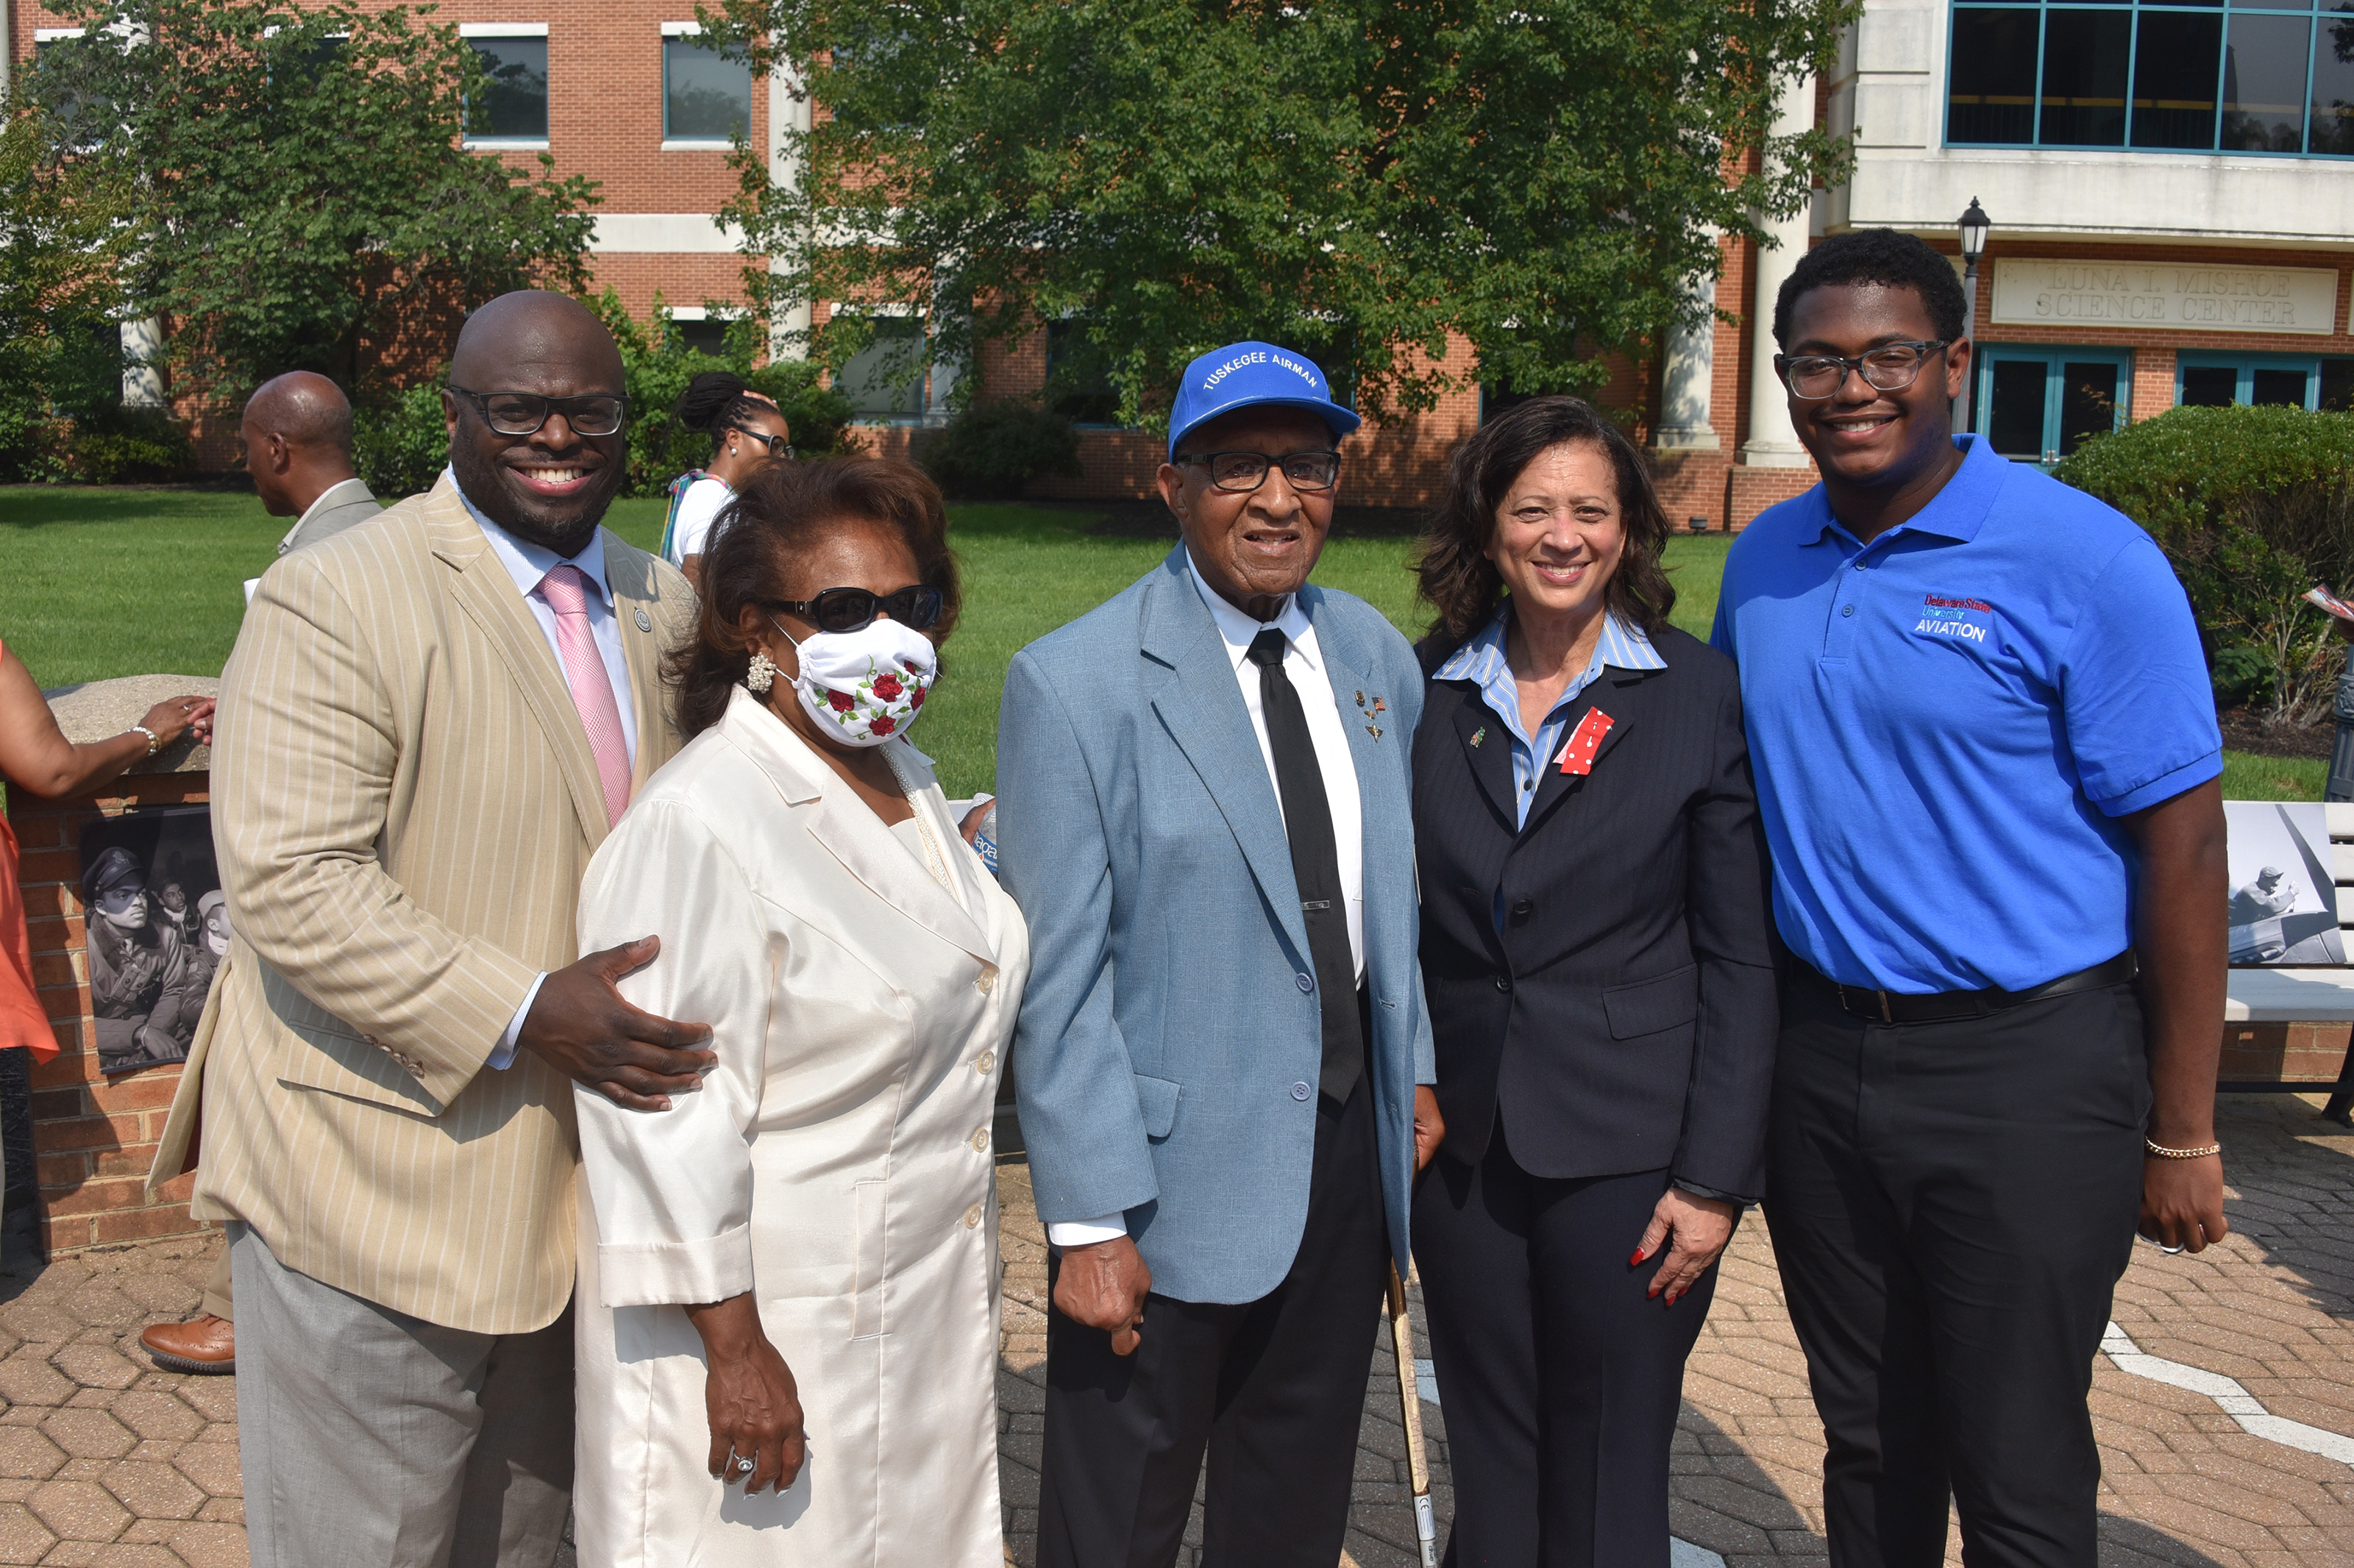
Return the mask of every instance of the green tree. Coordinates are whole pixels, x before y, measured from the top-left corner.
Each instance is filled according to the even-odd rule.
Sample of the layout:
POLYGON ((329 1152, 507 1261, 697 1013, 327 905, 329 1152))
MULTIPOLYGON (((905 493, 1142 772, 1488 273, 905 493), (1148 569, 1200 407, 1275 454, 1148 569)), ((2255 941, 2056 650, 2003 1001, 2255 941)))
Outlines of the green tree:
MULTIPOLYGON (((794 180, 772 182, 762 149, 738 145, 741 192, 726 215, 744 228, 748 287, 773 321, 815 300, 882 302, 931 312, 931 341, 896 348, 900 373, 1052 320, 1076 319, 1089 351, 1068 355, 1073 376, 1108 374, 1126 420, 1154 418, 1187 358, 1227 340, 1261 336, 1316 354, 1366 412, 1423 408, 1474 375, 1529 387, 1592 387, 1605 376, 1601 352, 1638 350, 1676 323, 1706 317, 1687 285, 1717 270, 1716 234, 1757 236, 1761 217, 1802 210, 1812 184, 1844 171, 1846 143, 1819 132, 1774 136, 1774 107, 1782 84, 1825 65, 1855 0, 727 0, 705 24, 757 69, 802 84, 822 108, 812 129, 783 137, 794 180), (1470 340, 1479 368, 1437 366, 1451 332, 1470 340)), ((854 313, 806 336, 812 353, 836 366, 866 344, 870 319, 854 313)))
POLYGON ((75 160, 104 171, 128 192, 132 244, 123 274, 130 311, 165 321, 173 363, 200 384, 236 396, 270 374, 307 367, 372 391, 386 362, 416 346, 408 335, 502 291, 534 284, 583 290, 595 185, 578 175, 557 180, 545 154, 535 175, 460 143, 465 101, 486 86, 480 58, 455 31, 402 5, 372 12, 338 3, 302 10, 264 0, 67 0, 64 10, 85 26, 82 37, 44 49, 33 90, 63 123, 75 160))
POLYGON ((55 415, 74 415, 111 401, 119 391, 120 365, 102 350, 111 345, 120 295, 117 271, 126 236, 121 222, 127 207, 125 192, 105 174, 58 156, 54 123, 31 105, 19 103, 0 113, 0 478, 57 478, 50 429, 55 415))

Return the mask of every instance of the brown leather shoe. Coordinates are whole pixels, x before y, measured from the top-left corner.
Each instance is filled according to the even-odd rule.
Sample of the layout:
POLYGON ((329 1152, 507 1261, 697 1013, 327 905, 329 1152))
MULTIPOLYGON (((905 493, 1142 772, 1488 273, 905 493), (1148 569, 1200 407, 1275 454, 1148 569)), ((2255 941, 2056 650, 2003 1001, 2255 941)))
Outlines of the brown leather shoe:
POLYGON ((228 1374, 235 1372, 234 1330, 231 1320, 207 1314, 201 1314, 183 1323, 153 1325, 142 1331, 141 1340, 160 1370, 198 1374, 228 1374))

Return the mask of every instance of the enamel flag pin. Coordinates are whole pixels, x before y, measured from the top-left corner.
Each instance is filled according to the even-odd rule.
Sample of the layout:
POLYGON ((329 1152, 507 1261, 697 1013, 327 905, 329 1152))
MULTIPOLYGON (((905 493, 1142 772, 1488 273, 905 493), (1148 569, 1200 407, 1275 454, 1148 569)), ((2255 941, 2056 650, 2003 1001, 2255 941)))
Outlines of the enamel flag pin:
POLYGON ((1486 732, 1484 726, 1477 729, 1469 741, 1469 745, 1474 748, 1479 747, 1484 740, 1486 732))
POLYGON ((1567 740, 1557 758, 1562 774, 1578 776, 1589 775, 1598 748, 1616 722, 1598 708, 1590 708, 1567 740))

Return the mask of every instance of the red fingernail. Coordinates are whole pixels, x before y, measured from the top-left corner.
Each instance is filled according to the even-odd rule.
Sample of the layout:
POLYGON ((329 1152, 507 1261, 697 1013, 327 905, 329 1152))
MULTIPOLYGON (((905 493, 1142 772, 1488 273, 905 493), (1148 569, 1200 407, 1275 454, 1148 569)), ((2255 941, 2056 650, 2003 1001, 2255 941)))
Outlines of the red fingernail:
POLYGON ((1639 1265, 1645 1261, 1647 1254, 1638 1248, 1630 1257, 1630 1266, 1639 1265))

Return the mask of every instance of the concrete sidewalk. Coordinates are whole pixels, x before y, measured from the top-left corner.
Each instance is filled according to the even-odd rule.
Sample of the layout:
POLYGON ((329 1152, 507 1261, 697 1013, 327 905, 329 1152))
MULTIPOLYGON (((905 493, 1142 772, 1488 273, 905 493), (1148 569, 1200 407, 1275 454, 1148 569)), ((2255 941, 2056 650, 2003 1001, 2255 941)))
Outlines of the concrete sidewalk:
MULTIPOLYGON (((2117 1296, 2115 1332, 2094 1367, 2094 1415, 2104 1448, 2103 1564, 2261 1568, 2354 1568, 2354 1134, 2315 1119, 2318 1096, 2228 1098, 2219 1121, 2232 1179, 2232 1238, 2195 1259, 2141 1246, 2117 1296)), ((140 1327, 193 1311, 218 1240, 208 1237, 85 1254, 0 1277, 0 1563, 71 1563, 112 1568, 229 1568, 246 1563, 232 1380, 158 1372, 136 1346, 140 1327)), ((1753 1219, 1739 1231, 1685 1384, 1685 1408, 1673 1457, 1678 1568, 1820 1565, 1819 1436, 1763 1226, 1753 1219)), ((1001 1427, 1010 1563, 1033 1563, 1043 1386, 1044 1252, 1023 1165, 1000 1167, 1006 1276, 1001 1427)), ((1370 1373, 1347 1560, 1363 1568, 1412 1568, 1416 1554, 1394 1382, 1385 1338, 1370 1373)), ((1443 1412, 1426 1403, 1442 1540, 1451 1507, 1443 1412)))

